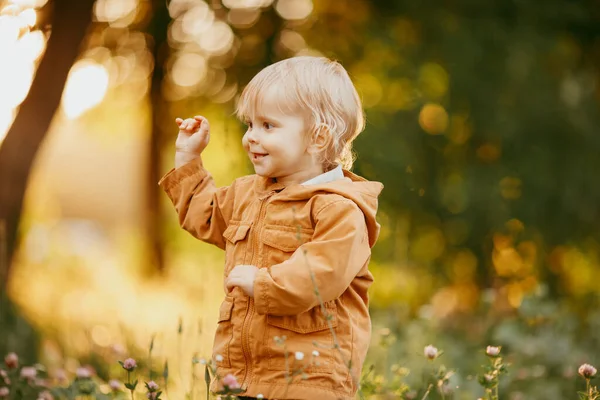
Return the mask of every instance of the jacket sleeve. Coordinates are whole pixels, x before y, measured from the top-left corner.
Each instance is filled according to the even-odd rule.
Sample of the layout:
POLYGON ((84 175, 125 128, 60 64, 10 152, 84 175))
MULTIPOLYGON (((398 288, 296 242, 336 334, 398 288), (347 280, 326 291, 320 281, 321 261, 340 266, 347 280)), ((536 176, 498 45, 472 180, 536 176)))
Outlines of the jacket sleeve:
POLYGON ((231 212, 233 201, 234 185, 226 187, 217 188, 211 175, 203 167, 199 158, 170 171, 159 181, 159 185, 166 193, 173 204, 178 215, 180 226, 198 239, 217 246, 221 249, 225 249, 225 242, 222 235, 231 217, 231 212))
POLYGON ((320 304, 315 291, 315 283, 323 302, 331 301, 341 296, 367 262, 371 255, 364 215, 355 203, 344 198, 329 204, 319 211, 315 218, 315 231, 311 241, 303 244, 283 263, 260 269, 257 274, 254 285, 254 297, 256 310, 259 314, 284 315, 295 315, 309 310, 320 304))

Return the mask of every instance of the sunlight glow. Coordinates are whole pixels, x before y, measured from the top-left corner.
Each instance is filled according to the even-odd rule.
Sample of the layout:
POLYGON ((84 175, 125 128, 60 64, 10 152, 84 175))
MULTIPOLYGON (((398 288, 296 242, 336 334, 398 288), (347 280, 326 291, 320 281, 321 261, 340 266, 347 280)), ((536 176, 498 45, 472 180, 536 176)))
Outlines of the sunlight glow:
POLYGON ((230 24, 236 27, 241 28, 248 28, 254 25, 259 19, 261 15, 261 11, 258 9, 246 8, 241 9, 233 9, 229 11, 227 18, 230 24))
POLYGON ((112 23, 129 16, 137 11, 138 4, 137 0, 99 0, 95 3, 94 12, 98 20, 100 21, 112 23))
POLYGON ((213 97, 212 101, 215 103, 225 103, 231 100, 236 95, 238 90, 238 86, 236 82, 232 84, 227 86, 222 89, 218 94, 213 97))
POLYGON ((295 31, 286 29, 280 33, 280 40, 281 44, 291 51, 296 52, 300 51, 306 47, 306 42, 303 36, 299 33, 295 31))
MULTIPOLYGON (((169 15, 175 20, 194 5, 191 0, 171 0, 168 4, 169 15)), ((199 6, 201 2, 197 2, 199 6)))
POLYGON ((270 6, 274 0, 223 0, 222 2, 224 6, 230 9, 247 9, 262 8, 270 6))
POLYGON ((7 55, 0 64, 0 143, 4 139, 16 115, 16 110, 26 97, 30 89, 35 72, 36 62, 44 52, 46 44, 46 37, 40 30, 30 31, 37 21, 37 15, 35 9, 26 7, 41 7, 46 2, 34 1, 12 1, 0 10, 0 54, 7 55))
POLYGON ((29 8, 21 12, 18 16, 24 23, 30 27, 32 27, 36 24, 37 20, 37 15, 35 10, 31 8, 29 8))
POLYGON ((6 62, 0 63, 0 87, 2 91, 0 95, 0 109, 11 109, 18 106, 26 97, 30 88, 34 73, 34 65, 31 61, 19 56, 18 52, 14 52, 15 57, 6 62))
POLYGON ((18 52, 22 54, 23 58, 30 60, 37 60, 43 53, 45 49, 46 45, 46 37, 41 31, 37 30, 29 33, 21 37, 17 44, 18 48, 18 52))
POLYGON ((199 54, 191 53, 180 55, 173 64, 171 75, 173 82, 180 86, 193 86, 201 82, 205 77, 207 73, 207 60, 199 54))
POLYGON ((199 36, 197 42, 203 50, 214 55, 218 55, 225 54, 232 47, 234 36, 230 26, 226 23, 222 21, 215 21, 212 26, 209 32, 203 35, 199 36))
POLYGON ((16 111, 0 107, 0 144, 3 141, 16 115, 16 111))
POLYGON ((17 41, 19 37, 21 22, 16 18, 11 16, 5 15, 0 15, 0 50, 4 51, 5 49, 9 47, 17 41))
POLYGON ((44 6, 48 1, 49 0, 10 0, 10 3, 17 5, 22 8, 40 8, 44 6))
POLYGON ((276 10, 282 18, 289 20, 299 20, 307 18, 313 10, 313 4, 311 0, 278 0, 278 1, 275 7, 276 10))
POLYGON ((211 28, 215 19, 214 13, 204 2, 200 2, 198 5, 186 12, 182 18, 182 28, 184 33, 190 37, 198 36, 211 28))
POLYGON ((0 14, 4 15, 15 16, 19 14, 20 8, 19 6, 12 4, 10 4, 4 7, 0 10, 0 14))
POLYGON ((76 63, 73 67, 69 75, 62 100, 62 105, 65 113, 70 120, 78 117, 84 112, 94 107, 102 101, 107 91, 109 80, 109 76, 105 67, 88 60, 83 60, 76 63))

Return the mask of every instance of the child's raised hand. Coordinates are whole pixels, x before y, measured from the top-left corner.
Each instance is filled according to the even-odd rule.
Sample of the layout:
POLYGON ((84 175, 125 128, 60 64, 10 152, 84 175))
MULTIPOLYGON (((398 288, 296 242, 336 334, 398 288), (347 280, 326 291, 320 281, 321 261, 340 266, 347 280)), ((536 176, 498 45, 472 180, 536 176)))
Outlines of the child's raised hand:
POLYGON ((235 286, 240 287, 245 294, 252 298, 254 297, 254 283, 258 269, 256 266, 250 265, 236 265, 233 269, 228 276, 225 281, 225 285, 228 292, 230 292, 235 286))
POLYGON ((192 155, 199 156, 209 143, 210 137, 210 129, 208 121, 205 117, 199 116, 195 116, 194 118, 182 119, 177 117, 176 122, 179 128, 179 132, 176 141, 176 152, 188 153, 192 155))

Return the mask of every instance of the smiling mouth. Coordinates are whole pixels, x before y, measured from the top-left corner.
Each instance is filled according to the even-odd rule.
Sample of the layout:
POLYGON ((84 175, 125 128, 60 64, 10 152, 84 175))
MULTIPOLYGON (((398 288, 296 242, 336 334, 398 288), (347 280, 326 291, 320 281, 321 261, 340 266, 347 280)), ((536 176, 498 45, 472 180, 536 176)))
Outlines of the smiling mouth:
POLYGON ((269 154, 263 153, 251 153, 251 156, 252 160, 258 160, 262 159, 268 155, 269 154))

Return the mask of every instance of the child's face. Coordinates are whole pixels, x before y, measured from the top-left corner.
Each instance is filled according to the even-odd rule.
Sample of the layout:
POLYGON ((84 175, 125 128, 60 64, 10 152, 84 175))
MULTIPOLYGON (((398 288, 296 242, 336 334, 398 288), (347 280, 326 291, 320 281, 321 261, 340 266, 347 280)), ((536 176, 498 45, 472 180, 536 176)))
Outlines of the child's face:
POLYGON ((284 113, 277 105, 275 96, 271 96, 267 93, 264 101, 251 119, 247 121, 248 129, 243 138, 242 143, 254 167, 256 174, 267 177, 274 178, 286 185, 303 182, 322 173, 323 169, 311 149, 309 141, 307 137, 305 120, 304 116, 297 113, 284 113))

